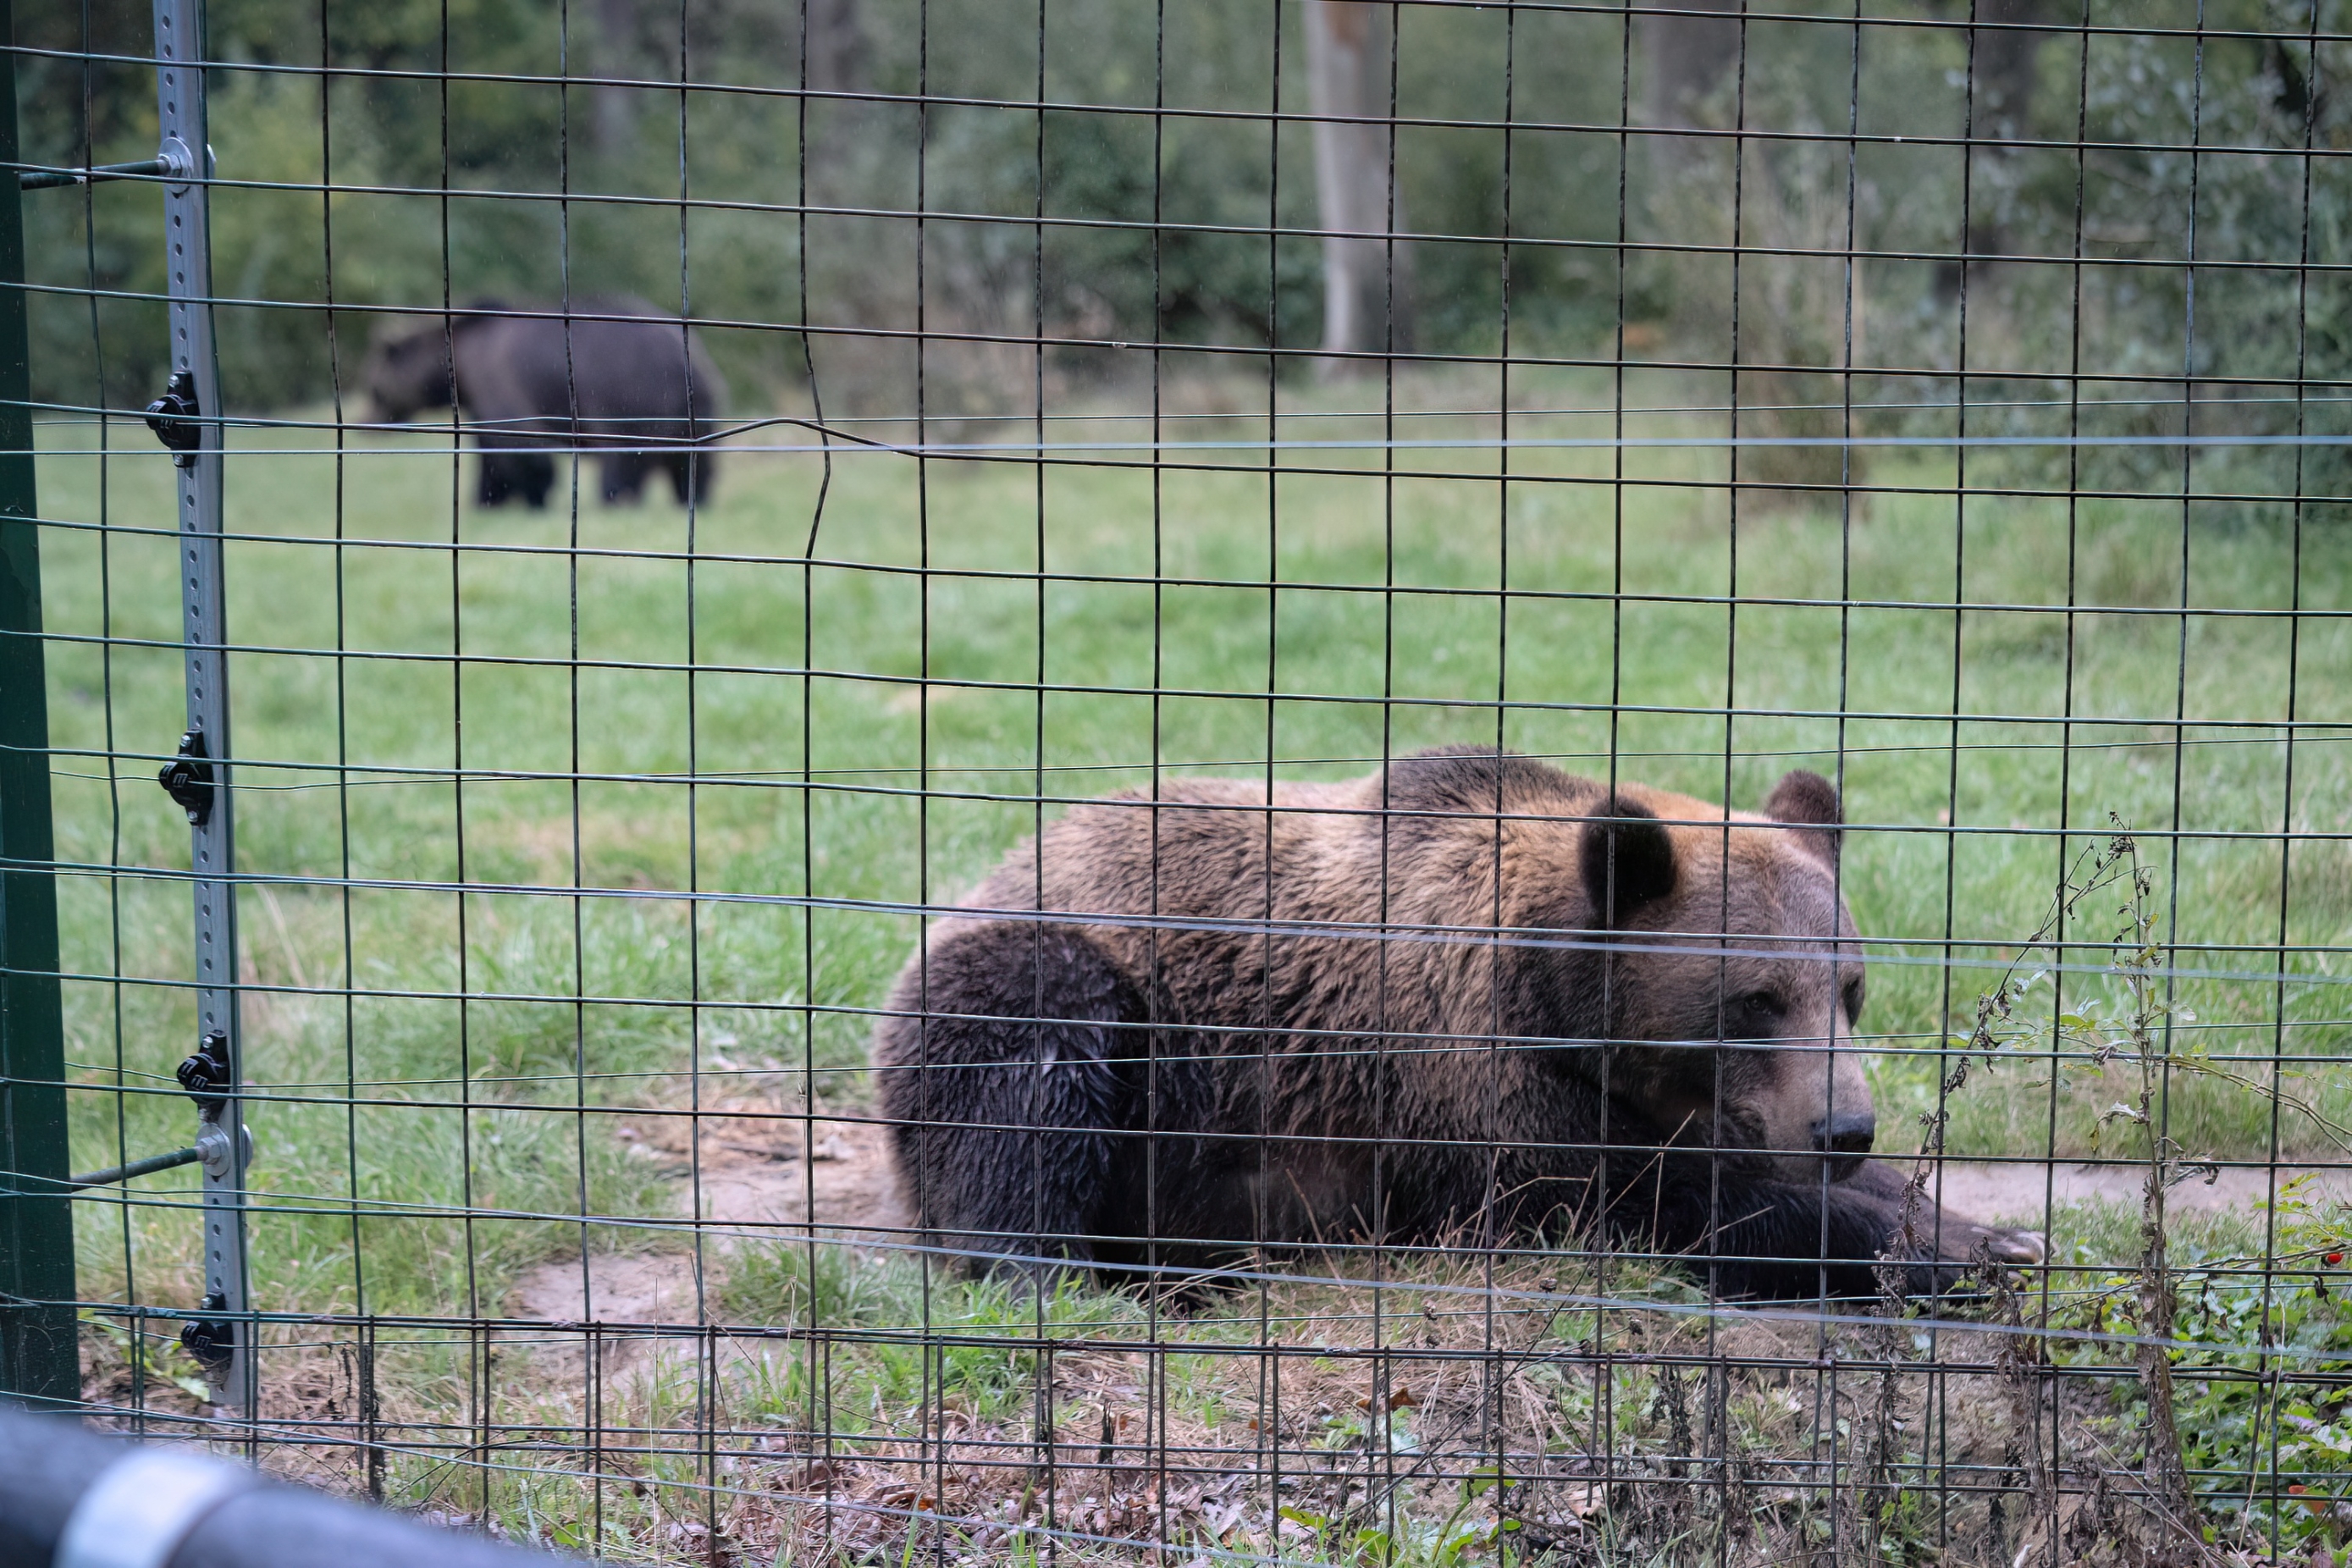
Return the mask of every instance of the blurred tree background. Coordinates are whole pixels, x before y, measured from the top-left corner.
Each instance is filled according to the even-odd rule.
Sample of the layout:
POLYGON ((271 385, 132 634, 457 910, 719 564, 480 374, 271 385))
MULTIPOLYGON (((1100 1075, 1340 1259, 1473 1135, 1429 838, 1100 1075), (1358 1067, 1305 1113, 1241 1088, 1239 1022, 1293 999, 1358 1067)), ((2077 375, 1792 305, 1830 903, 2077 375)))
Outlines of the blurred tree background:
MULTIPOLYGON (((1034 331, 1063 341, 1044 363, 1055 387, 1134 376, 1150 341, 1217 351, 1297 348, 1294 376, 1328 341, 1310 62, 1316 19, 1366 39, 1362 85, 1401 126, 1347 143, 1396 169, 1395 207, 1413 235, 1397 285, 1416 352, 1521 355, 1737 366, 1743 435, 1835 435, 1849 415, 1864 434, 1949 428, 1956 372, 1969 370, 1972 432, 2179 433, 2180 377, 2196 377, 2201 430, 2332 431, 2340 398, 2294 399, 2289 384, 2352 377, 2352 310, 2341 275, 2352 119, 2336 6, 2300 0, 1913 0, 1858 27, 1810 3, 1741 16, 1724 0, 1659 17, 1602 9, 1239 0, 219 0, 210 6, 217 283, 225 386, 244 411, 317 405, 352 380, 381 309, 626 289, 699 318, 746 406, 798 397, 813 354, 835 411, 910 409, 915 328, 944 334, 925 361, 927 406, 940 415, 1014 412, 1031 405, 1034 331), (2070 412, 2061 372, 2104 376, 2070 412)), ((133 183, 30 198, 37 395, 66 406, 140 405, 161 380, 159 194, 133 183)), ((19 8, 26 156, 53 165, 145 157, 154 139, 148 8, 128 0, 19 8)), ((2143 482, 2179 452, 2153 445, 2030 459, 2086 486, 2143 482)), ((1748 472, 1835 479, 1836 451, 1759 452, 1748 472)), ((2301 463, 2307 493, 2347 489, 2336 447, 2301 463)))

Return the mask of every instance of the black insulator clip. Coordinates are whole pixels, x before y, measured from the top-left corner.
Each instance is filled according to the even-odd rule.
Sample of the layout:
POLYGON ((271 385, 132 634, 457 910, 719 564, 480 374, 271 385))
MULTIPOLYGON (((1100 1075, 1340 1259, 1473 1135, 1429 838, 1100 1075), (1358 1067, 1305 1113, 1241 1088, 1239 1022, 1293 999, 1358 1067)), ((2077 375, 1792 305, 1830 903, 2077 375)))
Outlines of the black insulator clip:
POLYGON ((147 405, 145 421, 162 444, 175 454, 175 461, 184 466, 193 465, 201 437, 195 380, 191 370, 184 368, 173 373, 163 395, 147 405))
POLYGON ((181 737, 175 760, 158 770, 160 786, 186 812, 191 826, 204 826, 208 820, 214 799, 215 779, 202 731, 191 730, 181 737))
POLYGON ((175 1071, 180 1085, 193 1098, 201 1112, 216 1112, 226 1101, 226 1090, 232 1081, 227 1035, 216 1030, 205 1034, 196 1053, 185 1058, 175 1071))
MULTIPOLYGON (((215 1378, 228 1366, 236 1350, 236 1325, 232 1321, 218 1319, 193 1319, 184 1322, 179 1335, 182 1345, 206 1373, 215 1378)), ((226 1310, 226 1298, 217 1291, 205 1295, 199 1310, 213 1312, 226 1310)))

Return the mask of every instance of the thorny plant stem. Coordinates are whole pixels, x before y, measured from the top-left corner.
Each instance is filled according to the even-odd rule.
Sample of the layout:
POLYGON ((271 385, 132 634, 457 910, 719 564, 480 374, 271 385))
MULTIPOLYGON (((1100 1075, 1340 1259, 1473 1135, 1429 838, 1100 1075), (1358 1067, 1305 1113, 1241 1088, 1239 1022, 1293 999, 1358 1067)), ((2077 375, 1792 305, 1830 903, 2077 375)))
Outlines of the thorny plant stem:
MULTIPOLYGON (((2155 1110, 2170 1056, 2156 1047, 2157 1032, 2168 1010, 2154 982, 2160 958, 2156 941, 2152 872, 2139 862, 2137 843, 2111 814, 2116 831, 2105 858, 2108 864, 2127 868, 2130 902, 2120 911, 2128 922, 2118 934, 2117 946, 2129 953, 2116 967, 2130 994, 2127 1054, 2138 1064, 2139 1082, 2136 1116, 2147 1163, 2142 1199, 2137 1362, 2147 1404, 2146 1479, 2152 1500, 2168 1521, 2194 1539, 2193 1509, 2176 1417, 2169 1344, 2175 1334, 2177 1299, 2167 1254, 2165 1214, 2169 1172, 2179 1149, 2160 1130, 2155 1110)), ((2169 1555, 2159 1544, 2155 1554, 2160 1560, 2169 1555)))
MULTIPOLYGON (((1923 1233, 1927 1186, 1944 1152, 1948 1104, 1979 1058, 1990 1068, 2004 1058, 2045 1053, 2054 1073, 2066 1055, 2085 1056, 2100 1070, 2125 1062, 2137 1069, 2137 1094, 2101 1113, 2092 1142, 2118 1121, 2136 1129, 2144 1162, 2137 1267, 2136 1362, 2147 1409, 2142 1482, 2151 1535, 2145 1560, 2163 1563, 2204 1557, 2178 1426, 2169 1344, 2175 1339, 2178 1300, 2166 1244, 2166 1194, 2183 1162, 2179 1145, 2159 1130, 2158 1110, 2171 1068, 2252 1084, 2190 1054, 2178 1053, 2159 1044, 2161 1027, 2173 1010, 2158 986, 2162 963, 2153 869, 2141 862, 2137 843, 2122 819, 2110 813, 2111 837, 2078 858, 2055 892, 2049 912, 1997 986, 1978 999, 1974 1026, 1946 1078, 1937 1110, 1921 1116, 1925 1137, 1906 1193, 1894 1252, 1879 1272, 1890 1318, 1901 1315, 1904 1271, 1898 1258, 1933 1255, 1937 1238, 1923 1233), (2126 895, 2111 945, 2126 1005, 2111 1020, 2095 1002, 2056 1014, 2043 1028, 2019 1016, 2019 1003, 2042 976, 2019 971, 2088 900, 2119 887, 2126 895)), ((2004 1355, 2021 1398, 2019 1428, 2027 1439, 2020 1456, 2034 1515, 2047 1518, 2059 1457, 2041 1453, 2041 1374, 2047 1358, 2037 1344, 2025 1340, 2004 1355)), ((2005 1269, 1981 1258, 1978 1262, 2000 1317, 2021 1324, 2021 1300, 2005 1269)))

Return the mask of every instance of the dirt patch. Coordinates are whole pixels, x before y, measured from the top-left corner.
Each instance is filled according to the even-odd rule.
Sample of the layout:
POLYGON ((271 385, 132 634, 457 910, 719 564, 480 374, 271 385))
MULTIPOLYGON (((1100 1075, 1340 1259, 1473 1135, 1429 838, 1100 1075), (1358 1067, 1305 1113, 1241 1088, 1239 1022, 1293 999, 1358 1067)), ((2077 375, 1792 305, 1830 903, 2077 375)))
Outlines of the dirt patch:
POLYGON ((510 1294, 511 1315, 567 1324, 603 1323, 635 1325, 694 1323, 699 1315, 694 1258, 689 1254, 600 1255, 591 1258, 584 1269, 579 1257, 543 1265, 524 1278, 510 1294))
MULTIPOLYGON (((902 1238, 909 1224, 889 1157, 887 1128, 871 1121, 819 1118, 812 1121, 753 1112, 702 1119, 699 1215, 706 1244, 726 1251, 746 1240, 778 1239, 808 1234, 881 1243, 902 1238), (803 1158, 803 1133, 814 1133, 814 1155, 803 1158)), ((692 1324, 698 1318, 693 1257, 681 1251, 646 1255, 596 1255, 583 1270, 577 1255, 541 1265, 519 1282, 509 1300, 513 1316, 561 1323, 629 1325, 692 1324)), ((2036 1226, 2049 1203, 2138 1203, 2143 1176, 2134 1165, 1949 1161, 1940 1173, 1942 1200, 1950 1210, 1974 1219, 2036 1226)), ((2294 1177, 2305 1177, 2305 1193, 2311 1200, 2352 1204, 2352 1169, 2283 1165, 2276 1170, 2232 1167, 2193 1173, 2171 1190, 2168 1202, 2177 1211, 2253 1210, 2294 1177)), ((624 1130, 656 1154, 683 1165, 694 1134, 687 1118, 648 1118, 646 1128, 624 1130)), ((678 1170, 678 1214, 686 1218, 695 1194, 690 1165, 678 1170)))
POLYGON ((667 1336, 654 1325, 693 1325, 701 1317, 695 1258, 684 1254, 624 1255, 592 1255, 584 1268, 579 1257, 541 1265, 524 1277, 510 1293, 508 1305, 511 1316, 549 1321, 551 1328, 510 1330, 499 1337, 506 1345, 529 1347, 532 1373, 559 1388, 589 1389, 592 1367, 599 1380, 608 1384, 634 1377, 643 1370, 658 1342, 667 1336))
MULTIPOLYGON (((677 1215, 699 1218, 707 1252, 723 1255, 744 1242, 806 1236, 881 1242, 903 1234, 907 1222, 888 1154, 887 1128, 868 1121, 820 1118, 811 1121, 753 1112, 702 1119, 698 1216, 693 1215, 698 1184, 690 1155, 694 1124, 687 1119, 647 1117, 646 1126, 624 1128, 624 1140, 642 1142, 649 1155, 678 1163, 677 1215)), ((606 1381, 634 1376, 646 1368, 649 1349, 711 1316, 698 1286, 695 1256, 684 1250, 632 1254, 574 1255, 541 1265, 522 1277, 508 1296, 508 1315, 553 1325, 551 1329, 509 1331, 507 1342, 530 1345, 535 1370, 558 1384, 583 1384, 592 1355, 606 1381)))
MULTIPOLYGON (((1972 1219, 2039 1227, 2049 1205, 2104 1201, 2137 1206, 2146 1176, 2136 1164, 1948 1162, 1941 1170, 1941 1199, 1946 1208, 1972 1219)), ((2276 1169, 2229 1167, 2193 1172, 2169 1190, 2166 1203, 2173 1211, 2254 1211, 2295 1176, 2308 1177, 2302 1192, 2312 1202, 2352 1203, 2352 1169, 2282 1165, 2276 1169)))
POLYGON ((700 1177, 704 1234, 725 1242, 801 1234, 812 1224, 826 1235, 878 1241, 897 1237, 908 1224, 889 1156, 887 1128, 867 1121, 818 1121, 810 1125, 814 1145, 803 1160, 795 1121, 791 1138, 766 1143, 739 1139, 706 1139, 700 1177))
MULTIPOLYGON (((887 1243, 905 1238, 909 1221, 896 1184, 885 1126, 866 1121, 820 1117, 813 1121, 756 1111, 701 1119, 699 1208, 706 1249, 720 1258, 743 1243, 805 1236, 887 1243), (803 1133, 814 1134, 813 1157, 804 1157, 803 1133)), ((647 1254, 603 1254, 551 1260, 526 1274, 509 1296, 509 1315, 555 1326, 551 1330, 515 1329, 509 1342, 531 1345, 536 1370, 560 1384, 583 1380, 593 1339, 603 1377, 614 1380, 643 1372, 650 1347, 707 1319, 692 1253, 681 1250, 647 1254)), ((1940 1172, 1942 1200, 1948 1208, 1969 1218, 2042 1227, 2049 1203, 2138 1203, 2142 1173, 2134 1165, 1951 1161, 1940 1172)), ((2315 1201, 2352 1203, 2352 1169, 2284 1165, 2277 1170, 2233 1168, 2194 1173, 2173 1188, 2168 1201, 2176 1212, 2252 1211, 2294 1176, 2306 1176, 2305 1195, 2315 1201)), ((689 1155, 695 1124, 688 1119, 651 1116, 626 1134, 677 1166, 677 1213, 688 1218, 695 1194, 689 1155)))

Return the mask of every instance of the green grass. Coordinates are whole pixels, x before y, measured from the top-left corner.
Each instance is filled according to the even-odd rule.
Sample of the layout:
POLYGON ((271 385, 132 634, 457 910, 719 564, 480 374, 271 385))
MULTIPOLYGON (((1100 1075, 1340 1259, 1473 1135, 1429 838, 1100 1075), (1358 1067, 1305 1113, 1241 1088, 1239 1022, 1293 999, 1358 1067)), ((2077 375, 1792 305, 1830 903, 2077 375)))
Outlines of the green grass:
MULTIPOLYGON (((800 563, 821 475, 809 457, 737 455, 692 539, 677 509, 580 510, 541 514, 462 512, 451 557, 453 468, 433 437, 356 440, 340 464, 313 435, 239 433, 228 468, 229 567, 241 868, 285 880, 241 899, 257 1155, 257 1286, 271 1303, 425 1313, 491 1310, 518 1268, 581 1243, 580 1213, 658 1220, 673 1188, 574 1109, 680 1104, 698 1047, 788 1095, 803 1063, 834 1104, 856 1102, 866 1018, 916 937, 909 916, 759 903, 547 897, 570 886, 908 902, 956 894, 1036 821, 1031 793, 1086 797, 1170 769, 1347 777, 1385 752, 1486 741, 1671 786, 1752 806, 1787 766, 1843 767, 1850 820, 1845 879, 1863 931, 1885 943, 1871 985, 1886 1147, 1933 1096, 1935 1047, 1993 975, 1937 962, 1948 930, 1987 957, 2038 925, 2060 868, 2055 826, 2167 827, 2203 830, 2271 834, 2286 819, 2279 737, 2220 723, 2284 716, 2291 652, 2299 720, 2352 720, 2352 622, 2212 616, 2152 616, 2179 600, 2182 549, 2196 608, 2342 610, 2352 601, 2352 552, 2335 523, 2306 525, 2297 575, 2285 511, 2125 502, 1949 496, 1948 467, 1880 459, 1873 480, 1926 493, 1874 496, 1845 525, 1828 510, 1743 516, 1737 538, 1738 605, 1661 600, 1731 593, 1732 540, 1720 489, 1606 486, 1604 452, 1528 451, 1506 496, 1484 448, 1405 455, 1434 474, 1206 472, 846 457, 835 460, 814 567, 800 563), (331 886, 334 879, 446 884, 463 878, 484 891, 331 886), (2167 723, 2179 700, 2192 721, 2179 753, 2167 723)), ((43 538, 59 853, 70 864, 185 868, 185 826, 151 780, 182 726, 170 466, 142 433, 118 427, 103 465, 86 426, 50 426, 41 436, 44 514, 63 523, 43 538)), ((184 884, 75 875, 62 888, 78 1166, 183 1142, 190 1119, 168 1076, 191 1040, 184 884)), ((2187 956, 2190 967, 2267 974, 2273 943, 2336 948, 2352 923, 2352 854, 2336 841, 2295 845, 2284 903, 2275 841, 2152 842, 2181 941, 2251 947, 2187 956)), ((187 1181, 138 1183, 160 1205, 82 1213, 85 1292, 184 1305, 196 1289, 187 1181)), ((1953 1109, 1956 1152, 2041 1150, 2053 1100, 2016 1068, 1975 1078, 1953 1109)), ((2226 977, 2182 984, 2211 1049, 2267 1058, 2281 1033, 2274 987, 2226 977)), ((2263 1099, 2199 1082, 2175 1096, 2173 1131, 2193 1152, 2259 1155, 2271 1137, 2263 1099)), ((2352 827, 2352 769, 2333 736, 2294 750, 2295 827, 2352 827)), ((2285 989, 2285 1048, 2329 1058, 2345 1041, 2335 988, 2285 989)), ((2086 1149, 2101 1086, 2077 1081, 2056 1096, 2059 1145, 2086 1149)), ((1632 452, 1629 474, 1719 479, 1715 456, 1632 452)), ((2325 1064, 2300 1089, 2332 1114, 2352 1112, 2352 1084, 2325 1064)), ((1604 434, 1602 419, 1528 414, 1519 437, 1604 434)), ((1520 390, 1538 404, 1603 401, 1603 384, 1567 379, 1520 390)), ((1364 436, 1364 420, 1299 420, 1287 437, 1364 436)), ((1489 433, 1468 419, 1415 421, 1414 436, 1489 433)), ((659 1245, 652 1231, 605 1226, 591 1245, 659 1245)), ((2326 1148, 2319 1128, 2289 1115, 2288 1149, 2326 1148)), ((1246 437, 1256 426, 1195 420, 1181 435, 1246 437)), ((1364 468, 1365 453, 1324 450, 1295 460, 1364 468)), ((2293 955, 2294 973, 2341 967, 2326 951, 2293 955)), ((1490 397, 1432 382, 1406 400, 1490 397)))
MULTIPOLYGON (((1992 963, 2042 922, 2062 866, 2053 826, 2169 828, 2204 829, 2260 835, 2288 820, 2278 734, 2221 726, 2287 712, 2305 721, 2352 721, 2352 620, 2200 615, 2138 614, 2178 602, 2184 542, 2194 607, 2341 611, 2352 604, 2352 542, 2276 510, 1978 496, 1957 506, 1948 467, 1878 458, 1867 506, 1743 515, 1734 546, 1721 489, 1606 485, 1606 453, 1522 450, 1506 492, 1486 450, 1405 454, 1434 473, 1182 471, 844 456, 835 461, 814 566, 801 564, 821 473, 808 456, 737 456, 693 534, 676 508, 461 513, 452 558, 452 462, 430 436, 355 442, 341 464, 309 435, 238 434, 227 474, 240 866, 269 879, 239 898, 255 1136, 257 1299, 282 1310, 499 1315, 523 1269, 573 1249, 675 1247, 676 1177, 613 1138, 620 1110, 685 1105, 697 1059, 709 1092, 769 1098, 858 1106, 869 1009, 916 940, 907 914, 762 903, 760 895, 907 903, 956 896, 1037 821, 1032 793, 1084 797, 1179 770, 1341 779, 1401 749, 1483 740, 1605 771, 1752 807, 1788 765, 1844 770, 1848 896, 1878 952, 1865 1027, 1877 1036, 1883 1147, 1905 1148, 1938 1079, 1937 1049, 1998 972, 1940 963, 1948 932, 1992 963), (646 894, 572 901, 572 885, 646 894), (688 886, 749 900, 686 905, 688 886)), ((141 432, 99 464, 87 427, 48 426, 40 462, 58 840, 64 934, 77 1168, 184 1143, 189 1110, 168 1076, 191 1042, 186 883, 96 868, 186 868, 186 826, 152 780, 182 726, 171 469, 141 432)), ((929 1286, 907 1266, 745 1246, 718 1268, 718 1311, 731 1321, 876 1328, 869 1342, 733 1372, 735 1408, 789 1429, 820 1395, 829 1427, 902 1439, 927 1388, 974 1422, 1019 1422, 1033 1385, 1033 1303, 992 1286, 929 1286), (887 1332, 952 1330, 943 1352, 887 1332)), ((2164 843, 2147 844, 2184 942, 2194 1042, 2264 1079, 2282 1040, 2322 1118, 2352 1122, 2336 987, 2270 984, 2283 921, 2288 973, 2332 974, 2352 919, 2352 858, 2337 841, 2295 844, 2284 897, 2274 841, 2164 843)), ((191 1183, 176 1173, 81 1206, 82 1292, 91 1300, 192 1306, 201 1287, 191 1183)), ((1971 1077, 1952 1103, 1952 1151, 2084 1152, 2116 1086, 2012 1061, 1971 1077)), ((2175 1086, 2170 1130, 2191 1154, 2261 1158, 2273 1138, 2268 1098, 2202 1077, 2175 1086)), ((457 1413, 474 1397, 468 1339, 418 1331, 384 1352, 406 1413, 457 1413)), ((1244 1301, 1184 1319, 1202 1355, 1169 1354, 1169 1397, 1195 1421, 1240 1405, 1212 1349, 1257 1333, 1244 1301)), ((2324 732, 2293 752, 2297 830, 2352 828, 2352 763, 2324 732)), ((1535 1404, 1668 1444, 1655 1379, 1612 1395, 1570 1379, 1535 1404)), ((499 1480, 493 1510, 583 1543, 579 1483, 525 1470, 499 1480)), ((683 1452, 651 1461, 616 1550, 692 1510, 660 1489, 702 1474, 683 1452)), ((1056 1294, 1053 1327, 1087 1341, 1132 1333, 1134 1297, 1056 1294)), ((1463 1498, 1432 1493, 1397 1561, 1451 1561, 1463 1498)), ((645 1421, 695 1425, 695 1377, 673 1370, 646 1395, 645 1421)), ((1719 480, 1713 456, 1634 450, 1633 476, 1719 480)), ((2286 1111, 2276 1129, 2288 1152, 2332 1150, 2323 1123, 2286 1111)), ((1585 438, 1604 422, 1523 413, 1514 433, 1585 438)), ((1604 398, 1602 385, 1566 378, 1523 391, 1541 405, 1604 398)), ((1364 420, 1296 420, 1290 437, 1363 437, 1364 420)), ((401 1460, 409 1496, 446 1487, 446 1464, 401 1460)), ((1787 1413, 1759 1391, 1755 1453, 1769 1453, 1787 1413)), ((1195 420, 1181 435, 1249 438, 1255 426, 1195 420)), ((1473 400, 1478 390, 1432 381, 1405 400, 1473 400)), ((1364 453, 1324 448, 1295 461, 1364 468, 1364 453)), ((1330 1441, 1365 1446, 1339 1407, 1330 1441)))

